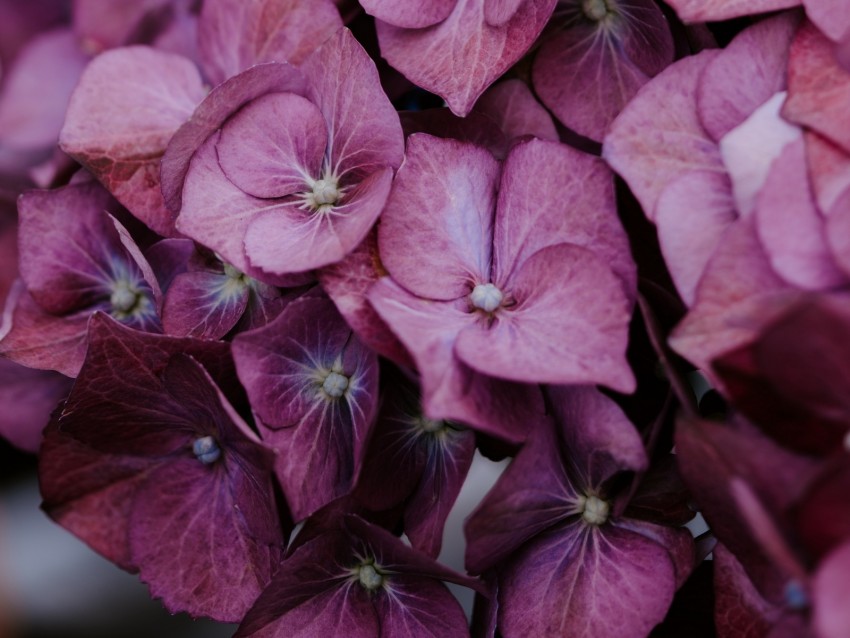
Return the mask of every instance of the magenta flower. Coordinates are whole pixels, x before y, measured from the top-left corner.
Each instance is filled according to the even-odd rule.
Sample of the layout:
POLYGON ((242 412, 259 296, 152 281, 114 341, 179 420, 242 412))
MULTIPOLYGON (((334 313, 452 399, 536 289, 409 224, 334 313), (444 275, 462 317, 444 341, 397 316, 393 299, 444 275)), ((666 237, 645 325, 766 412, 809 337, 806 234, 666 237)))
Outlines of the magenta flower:
MULTIPOLYGON (((212 126, 197 132, 190 127, 174 140, 178 150, 186 137, 200 144, 186 172, 178 229, 216 252, 239 270, 263 278, 299 273, 337 262, 355 249, 376 221, 388 194, 394 168, 400 164, 404 146, 398 116, 381 89, 374 64, 348 30, 342 30, 305 60, 300 71, 284 65, 259 66, 233 80, 229 90, 211 94, 194 115, 202 123, 210 119, 223 125, 218 132, 212 126), (280 81, 262 87, 262 75, 280 75, 280 81)), ((178 180, 184 164, 167 168, 178 180)))
POLYGON ((455 419, 513 439, 523 436, 511 419, 526 421, 510 403, 520 399, 523 385, 513 384, 517 389, 479 394, 487 385, 473 389, 476 377, 527 383, 602 383, 629 392, 635 383, 624 356, 635 274, 624 235, 615 216, 611 176, 599 161, 558 144, 536 140, 516 145, 502 167, 485 149, 421 134, 409 137, 406 160, 399 172, 379 229, 381 259, 391 276, 376 283, 369 297, 372 304, 412 354, 422 377, 424 410, 429 417, 455 419), (508 416, 482 417, 480 403, 488 410, 504 399, 508 416), (552 207, 554 201, 570 201, 569 207, 552 207))
POLYGON ((233 347, 239 377, 247 390, 264 442, 279 451, 274 467, 296 521, 301 521, 334 499, 349 492, 361 467, 364 448, 376 411, 378 383, 377 356, 360 343, 329 300, 322 296, 310 293, 288 305, 278 318, 264 327, 236 336, 233 347))
POLYGON ((135 332, 98 313, 91 321, 90 350, 70 397, 48 430, 40 459, 40 481, 45 510, 55 520, 125 569, 138 571, 154 597, 161 598, 167 609, 238 622, 270 579, 285 542, 272 486, 272 452, 261 444, 219 388, 235 389, 235 377, 227 344, 135 332))

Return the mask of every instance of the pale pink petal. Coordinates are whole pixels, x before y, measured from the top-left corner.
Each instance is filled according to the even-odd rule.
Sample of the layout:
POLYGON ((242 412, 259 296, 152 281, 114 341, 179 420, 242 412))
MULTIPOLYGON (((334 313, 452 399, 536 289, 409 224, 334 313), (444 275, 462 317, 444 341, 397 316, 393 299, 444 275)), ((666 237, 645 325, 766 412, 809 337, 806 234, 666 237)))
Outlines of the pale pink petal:
POLYGON ((809 174, 819 209, 828 216, 838 199, 850 188, 850 155, 843 149, 817 133, 807 130, 804 135, 809 174))
POLYGON ((379 244, 382 262, 396 281, 408 290, 422 297, 439 300, 452 300, 469 293, 475 284, 489 282, 491 257, 493 215, 500 166, 487 150, 470 144, 437 138, 422 134, 416 134, 408 138, 407 156, 397 175, 379 227, 379 244))
POLYGON ((685 23, 692 23, 725 20, 731 18, 768 12, 800 5, 802 0, 669 0, 668 3, 685 23))
POLYGON ((718 148, 702 127, 697 115, 696 94, 700 73, 719 53, 715 50, 707 50, 676 62, 643 87, 614 122, 604 144, 603 157, 626 181, 650 219, 655 219, 657 200, 664 188, 677 177, 695 170, 725 173, 718 148))
POLYGON ((850 35, 850 14, 847 10, 847 4, 842 0, 801 0, 805 8, 807 17, 830 39, 837 42, 850 35))
POLYGON ((850 581, 847 576, 850 565, 850 542, 846 542, 826 557, 816 571, 812 584, 812 595, 814 599, 814 608, 813 623, 820 638, 843 638, 850 626, 850 606, 846 605, 850 594, 850 581))
POLYGON ((395 26, 411 29, 417 29, 427 27, 444 21, 450 14, 459 0, 361 0, 361 4, 365 11, 377 19, 395 26))

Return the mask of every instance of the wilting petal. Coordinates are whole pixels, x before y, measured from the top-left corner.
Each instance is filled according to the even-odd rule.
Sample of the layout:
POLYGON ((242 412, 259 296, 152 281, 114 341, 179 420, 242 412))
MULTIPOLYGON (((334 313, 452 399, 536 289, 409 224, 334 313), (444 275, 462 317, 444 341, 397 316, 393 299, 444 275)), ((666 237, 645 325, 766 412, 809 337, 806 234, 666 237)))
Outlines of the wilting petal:
POLYGON ((309 97, 324 115, 329 130, 329 147, 327 154, 333 174, 345 185, 358 181, 386 167, 397 168, 401 163, 404 151, 404 143, 397 112, 383 91, 375 64, 348 29, 341 29, 305 60, 302 68, 309 81, 309 97))
POLYGON ((396 281, 408 290, 422 297, 438 300, 452 300, 468 293, 475 284, 489 282, 492 245, 492 229, 499 165, 487 150, 469 144, 418 134, 409 138, 405 163, 399 170, 379 228, 379 244, 382 262, 396 281))
POLYGON ((544 247, 566 242, 586 248, 607 263, 612 271, 622 279, 621 286, 629 300, 634 297, 636 274, 626 235, 617 216, 613 185, 613 175, 603 162, 561 144, 532 140, 517 145, 511 150, 503 168, 493 237, 494 253, 493 280, 505 280, 520 270, 527 259, 544 247))
POLYGON ((496 285, 514 300, 515 305, 498 310, 490 326, 485 318, 472 315, 474 323, 464 328, 458 336, 455 351, 460 359, 482 373, 521 382, 603 384, 624 392, 632 392, 635 382, 625 358, 631 307, 623 292, 620 281, 602 261, 588 250, 569 244, 560 244, 542 249, 526 260, 515 274, 505 282, 497 281, 496 285))
POLYGON ((199 26, 198 41, 200 62, 206 76, 216 85, 254 65, 266 62, 288 62, 298 66, 314 48, 320 45, 343 25, 339 13, 332 0, 209 0, 203 4, 199 26))
POLYGON ((377 29, 382 57, 417 85, 443 97, 454 113, 462 117, 468 114, 480 94, 526 52, 542 30, 552 13, 557 0, 526 0, 507 22, 497 27, 487 24, 484 11, 485 0, 458 0, 451 14, 442 22, 426 29, 402 29, 378 20, 377 29))
POLYGON ((159 181, 159 162, 172 136, 191 115, 204 96, 202 81, 193 63, 184 58, 145 47, 128 47, 107 52, 99 56, 88 66, 72 96, 60 138, 61 148, 89 169, 127 209, 161 235, 173 235, 173 219, 165 207, 159 181))

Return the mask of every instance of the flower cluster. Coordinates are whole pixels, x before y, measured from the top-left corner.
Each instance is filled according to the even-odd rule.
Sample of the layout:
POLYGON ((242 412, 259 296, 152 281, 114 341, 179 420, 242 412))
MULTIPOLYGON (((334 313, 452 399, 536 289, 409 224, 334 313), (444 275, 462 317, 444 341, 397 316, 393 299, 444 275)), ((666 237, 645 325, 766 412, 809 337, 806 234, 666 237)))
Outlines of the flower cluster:
POLYGON ((716 636, 850 636, 850 221, 850 14, 839 0, 258 0, 87 0, 0 1, 0 379, 0 435, 37 456, 43 508, 51 518, 144 583, 167 609, 239 624, 239 638, 298 636, 643 638, 662 623, 667 635, 695 635, 695 623, 712 623, 716 636), (465 522, 465 575, 439 563, 445 525, 476 454, 511 463, 465 522), (446 582, 475 591, 475 613, 465 614, 446 582), (688 524, 699 511, 709 529, 695 539, 688 524), (711 386, 698 400, 696 378, 711 386))

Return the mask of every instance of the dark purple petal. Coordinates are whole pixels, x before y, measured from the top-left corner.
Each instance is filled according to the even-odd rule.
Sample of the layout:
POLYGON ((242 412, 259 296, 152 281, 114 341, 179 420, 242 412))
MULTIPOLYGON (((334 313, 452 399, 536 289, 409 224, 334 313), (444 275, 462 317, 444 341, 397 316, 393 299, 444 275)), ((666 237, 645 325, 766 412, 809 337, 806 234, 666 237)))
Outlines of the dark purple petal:
POLYGON ((296 520, 302 520, 335 498, 348 492, 359 470, 369 429, 373 422, 377 399, 377 357, 358 342, 330 301, 324 298, 305 298, 288 305, 277 319, 263 328, 239 335, 234 342, 234 355, 241 380, 246 388, 260 423, 264 440, 279 450, 276 471, 296 520))
POLYGON ((454 113, 462 117, 468 114, 480 94, 526 52, 542 30, 552 13, 557 0, 526 0, 506 23, 495 27, 486 23, 484 10, 485 0, 466 0, 457 2, 452 13, 442 22, 426 29, 403 29, 378 20, 377 29, 382 56, 416 85, 443 97, 454 113), (430 53, 426 56, 422 55, 423 50, 430 53))
POLYGON ((145 47, 129 47, 107 52, 99 56, 88 66, 72 96, 60 138, 61 148, 92 171, 105 186, 136 216, 161 235, 173 235, 173 217, 166 208, 160 188, 159 162, 171 138, 181 125, 188 120, 196 106, 204 97, 202 81, 193 63, 184 58, 145 47))
POLYGON ((492 229, 499 165, 488 151, 470 144, 418 134, 408 138, 407 154, 404 164, 399 170, 379 227, 379 245, 382 262, 396 281, 412 293, 428 299, 451 300, 469 293, 475 284, 488 282, 490 277, 492 242, 492 229))
POLYGON ((67 395, 71 386, 71 380, 60 374, 26 368, 11 361, 0 359, 0 435, 17 447, 33 454, 38 452, 42 436, 42 431, 49 421, 50 414, 67 395))
POLYGON ((635 380, 625 358, 631 305, 623 292, 622 283, 604 262, 588 250, 572 244, 560 244, 544 248, 525 260, 507 281, 496 280, 495 285, 511 300, 490 318, 475 313, 470 315, 469 324, 457 336, 455 353, 463 362, 482 373, 521 382, 603 384, 623 392, 634 391, 635 380))
POLYGON ((250 287, 240 274, 232 275, 206 272, 188 272, 177 275, 166 295, 163 310, 163 327, 168 334, 211 339, 220 339, 235 326, 247 308, 250 287))
POLYGON ((209 0, 203 4, 199 26, 198 41, 200 64, 206 76, 214 86, 256 64, 267 62, 288 62, 298 66, 314 48, 320 45, 343 25, 338 10, 330 0, 209 0))
POLYGON ((642 638, 664 617, 675 593, 675 570, 669 555, 661 545, 639 534, 610 526, 596 527, 579 521, 545 532, 524 546, 510 562, 500 578, 499 620, 504 635, 544 636, 578 638, 642 638))
POLYGON ((391 593, 378 597, 374 604, 380 621, 381 635, 402 638, 466 638, 469 634, 466 617, 458 602, 445 585, 430 578, 403 576, 399 575, 391 580, 391 593))

